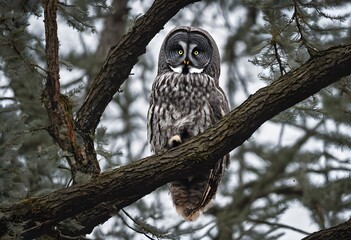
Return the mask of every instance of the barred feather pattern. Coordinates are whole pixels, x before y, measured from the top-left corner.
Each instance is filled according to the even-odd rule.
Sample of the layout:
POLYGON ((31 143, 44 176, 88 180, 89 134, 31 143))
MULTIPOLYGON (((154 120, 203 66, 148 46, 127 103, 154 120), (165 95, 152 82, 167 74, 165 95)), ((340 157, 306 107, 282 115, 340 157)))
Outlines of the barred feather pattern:
MULTIPOLYGON (((150 105, 148 113, 148 138, 153 152, 158 153, 179 144, 183 144, 191 137, 203 132, 210 126, 224 116, 229 110, 228 103, 223 90, 218 86, 218 81, 206 74, 202 73, 183 74, 174 72, 158 75, 153 84, 150 99, 150 105)), ((230 158, 226 156, 218 161, 214 168, 207 173, 184 178, 170 183, 169 187, 173 202, 178 213, 185 219, 189 221, 193 221, 204 211, 211 205, 212 200, 215 196, 216 192, 224 171, 227 166, 230 158)))

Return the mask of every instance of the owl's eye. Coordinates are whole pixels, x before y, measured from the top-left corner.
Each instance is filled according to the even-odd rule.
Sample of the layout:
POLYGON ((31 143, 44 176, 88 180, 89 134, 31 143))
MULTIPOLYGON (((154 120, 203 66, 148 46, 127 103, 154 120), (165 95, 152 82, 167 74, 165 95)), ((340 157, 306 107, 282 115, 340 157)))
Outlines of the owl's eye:
POLYGON ((179 51, 178 49, 178 54, 181 55, 183 55, 184 52, 181 48, 179 51))
POLYGON ((196 57, 199 53, 199 51, 198 50, 194 50, 193 53, 196 57))

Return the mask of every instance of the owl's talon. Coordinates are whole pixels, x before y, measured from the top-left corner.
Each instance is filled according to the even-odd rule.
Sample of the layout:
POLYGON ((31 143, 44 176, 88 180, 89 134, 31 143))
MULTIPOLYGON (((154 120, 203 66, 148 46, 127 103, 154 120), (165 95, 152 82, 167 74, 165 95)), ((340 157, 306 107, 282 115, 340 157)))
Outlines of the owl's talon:
POLYGON ((174 135, 174 136, 170 138, 168 142, 168 146, 171 148, 175 147, 181 144, 182 142, 182 140, 180 136, 178 135, 174 135))

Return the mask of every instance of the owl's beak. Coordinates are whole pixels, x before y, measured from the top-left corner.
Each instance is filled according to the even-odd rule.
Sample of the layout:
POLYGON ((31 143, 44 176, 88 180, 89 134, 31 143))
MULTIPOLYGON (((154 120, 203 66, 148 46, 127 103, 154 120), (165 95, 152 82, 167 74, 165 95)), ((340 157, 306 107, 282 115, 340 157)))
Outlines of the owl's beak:
POLYGON ((182 69, 182 73, 184 74, 188 74, 189 72, 189 70, 190 66, 189 66, 191 63, 186 57, 184 61, 183 60, 183 65, 184 65, 182 69))

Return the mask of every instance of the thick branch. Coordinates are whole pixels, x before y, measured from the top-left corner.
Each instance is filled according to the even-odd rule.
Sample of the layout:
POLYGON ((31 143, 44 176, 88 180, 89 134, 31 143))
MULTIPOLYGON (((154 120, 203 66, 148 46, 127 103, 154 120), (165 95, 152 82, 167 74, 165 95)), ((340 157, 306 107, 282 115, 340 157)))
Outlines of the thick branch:
POLYGON ((93 147, 93 143, 88 142, 78 141, 79 137, 74 130, 74 124, 72 110, 71 111, 72 105, 68 98, 60 94, 59 56, 59 44, 57 32, 57 19, 58 0, 44 0, 45 34, 46 46, 45 50, 47 61, 47 76, 46 83, 43 89, 42 96, 43 102, 48 113, 49 121, 49 132, 63 150, 69 152, 73 156, 67 158, 74 178, 77 171, 96 175, 100 173, 100 168, 96 158, 95 151, 93 147), (90 149, 87 145, 92 146, 90 149))
POLYGON ((45 36, 46 44, 45 53, 47 57, 47 63, 49 79, 47 80, 46 87, 51 88, 55 98, 60 94, 59 70, 59 45, 57 33, 57 24, 56 20, 57 16, 58 3, 57 0, 47 0, 44 7, 45 25, 45 36))
POLYGON ((338 225, 331 228, 322 230, 314 233, 302 239, 305 240, 333 240, 331 239, 340 240, 349 240, 351 235, 351 219, 346 222, 338 225))
POLYGON ((122 38, 117 45, 110 50, 108 58, 97 77, 94 81, 82 106, 77 114, 76 124, 82 133, 93 134, 108 103, 112 100, 113 96, 119 89, 121 85, 128 77, 139 56, 145 53, 147 44, 180 9, 191 3, 196 2, 200 0, 176 0, 172 1, 164 0, 156 0, 152 5, 145 15, 137 19, 132 29, 125 35, 122 38))
POLYGON ((191 139, 187 143, 160 155, 148 157, 110 172, 104 173, 92 181, 56 191, 43 197, 26 200, 1 210, 3 214, 0 220, 0 237, 9 233, 11 224, 19 224, 23 230, 22 235, 27 238, 34 238, 61 221, 88 210, 104 202, 115 201, 117 210, 127 206, 166 183, 178 178, 204 171, 212 166, 216 160, 243 143, 247 139, 265 122, 277 114, 312 95, 328 85, 351 73, 351 45, 335 47, 320 53, 298 69, 282 77, 269 86, 261 89, 247 99, 244 103, 228 114, 220 121, 202 134, 191 139))

